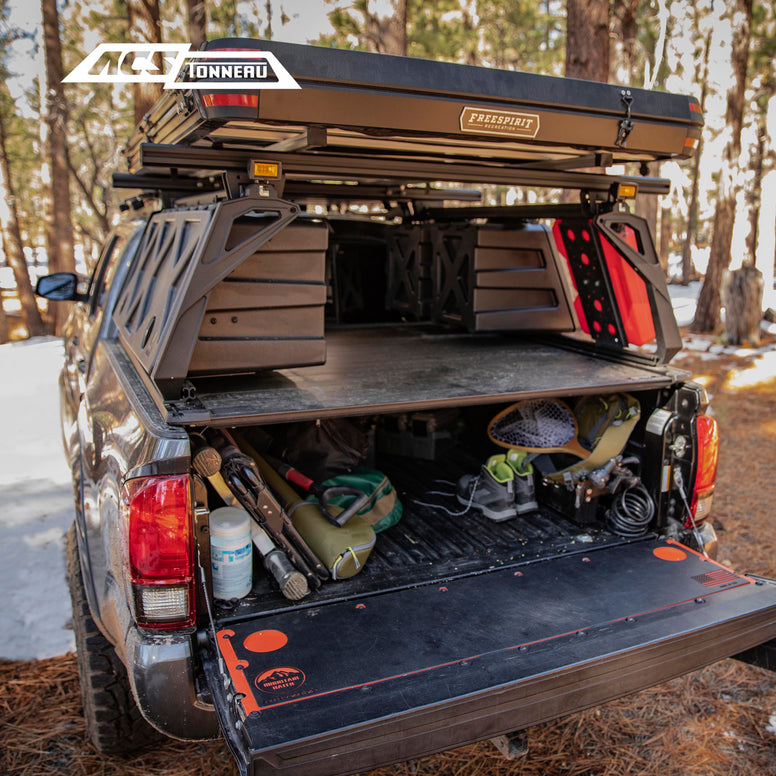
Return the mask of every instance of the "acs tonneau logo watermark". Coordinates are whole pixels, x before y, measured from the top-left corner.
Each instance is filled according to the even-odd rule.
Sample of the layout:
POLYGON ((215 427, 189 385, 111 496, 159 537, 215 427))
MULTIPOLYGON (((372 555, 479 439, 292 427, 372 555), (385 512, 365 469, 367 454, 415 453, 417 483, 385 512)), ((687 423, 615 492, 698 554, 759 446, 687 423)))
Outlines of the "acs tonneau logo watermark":
POLYGON ((261 89, 300 89, 299 85, 271 52, 255 50, 226 50, 192 51, 189 44, 164 44, 102 43, 62 80, 71 83, 108 83, 112 84, 161 83, 164 89, 215 89, 220 88, 261 89))

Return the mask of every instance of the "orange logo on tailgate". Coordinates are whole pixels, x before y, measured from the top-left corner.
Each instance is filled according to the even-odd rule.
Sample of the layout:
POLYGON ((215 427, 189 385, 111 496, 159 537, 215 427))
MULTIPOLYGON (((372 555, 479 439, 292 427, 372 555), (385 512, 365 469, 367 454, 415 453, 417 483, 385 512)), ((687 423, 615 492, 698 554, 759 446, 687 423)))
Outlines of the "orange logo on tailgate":
POLYGON ((260 691, 271 694, 284 694, 296 689, 304 683, 306 678, 304 673, 299 669, 291 667, 277 667, 264 672, 255 678, 255 685, 260 691))

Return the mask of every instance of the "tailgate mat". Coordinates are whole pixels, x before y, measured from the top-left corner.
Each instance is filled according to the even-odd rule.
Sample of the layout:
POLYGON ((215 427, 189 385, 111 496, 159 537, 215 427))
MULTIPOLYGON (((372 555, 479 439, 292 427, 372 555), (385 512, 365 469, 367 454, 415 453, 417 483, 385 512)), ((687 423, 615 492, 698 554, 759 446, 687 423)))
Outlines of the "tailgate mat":
MULTIPOLYGON (((239 701, 231 701, 232 731, 235 719, 251 755, 375 722, 457 704, 489 693, 490 705, 497 706, 493 693, 589 661, 658 645, 662 651, 649 659, 673 667, 631 680, 644 687, 740 650, 730 646, 709 647, 732 639, 743 648, 750 630, 755 644, 763 640, 758 628, 775 630, 776 587, 741 575, 676 543, 651 539, 619 546, 593 549, 587 554, 557 558, 388 593, 372 595, 258 617, 221 628, 216 637, 239 701)), ((629 692, 630 683, 609 676, 608 698, 629 692)), ((562 706, 544 717, 559 716, 575 708, 562 706)), ((480 729, 479 738, 492 734, 493 727, 480 729)), ((583 699, 575 701, 577 709, 591 704, 583 699)))

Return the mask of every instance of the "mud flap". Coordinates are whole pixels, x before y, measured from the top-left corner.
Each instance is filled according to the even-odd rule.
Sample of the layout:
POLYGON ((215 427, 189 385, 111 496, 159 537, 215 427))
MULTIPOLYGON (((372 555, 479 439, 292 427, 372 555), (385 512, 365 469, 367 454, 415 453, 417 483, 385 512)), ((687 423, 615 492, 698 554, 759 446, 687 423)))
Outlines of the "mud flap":
POLYGON ((240 622, 219 621, 215 626, 223 670, 215 659, 207 660, 206 671, 220 721, 243 773, 292 773, 296 776, 352 773, 516 730, 633 692, 742 651, 776 637, 776 582, 742 576, 676 543, 650 539, 424 585, 320 605, 308 605, 240 622))

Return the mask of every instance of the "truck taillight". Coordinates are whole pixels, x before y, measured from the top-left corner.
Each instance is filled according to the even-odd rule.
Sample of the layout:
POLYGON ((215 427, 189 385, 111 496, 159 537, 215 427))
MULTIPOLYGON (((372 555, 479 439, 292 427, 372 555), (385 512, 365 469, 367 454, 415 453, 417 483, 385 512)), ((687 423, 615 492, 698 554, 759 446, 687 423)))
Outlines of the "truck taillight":
POLYGON ((190 484, 188 475, 144 477, 131 480, 125 485, 123 494, 126 523, 126 549, 135 605, 135 613, 138 624, 145 628, 168 629, 187 627, 194 624, 194 570, 190 484))
POLYGON ((220 107, 224 106, 258 108, 258 94, 226 93, 206 93, 202 95, 202 102, 205 107, 220 107))
POLYGON ((692 513, 696 524, 700 524, 708 518, 710 514, 717 472, 719 448, 719 438, 718 425, 715 419, 708 415, 702 414, 696 418, 697 465, 691 504, 692 513))

